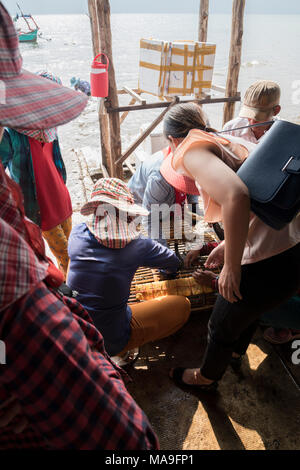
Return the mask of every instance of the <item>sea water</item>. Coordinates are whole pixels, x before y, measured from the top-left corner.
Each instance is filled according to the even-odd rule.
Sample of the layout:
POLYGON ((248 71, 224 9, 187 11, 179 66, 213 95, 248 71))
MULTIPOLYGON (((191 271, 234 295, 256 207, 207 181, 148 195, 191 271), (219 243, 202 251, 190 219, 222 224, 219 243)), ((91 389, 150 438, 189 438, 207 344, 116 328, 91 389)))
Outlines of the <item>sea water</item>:
MULTIPOLYGON (((250 84, 259 79, 270 79, 278 82, 282 88, 281 117, 296 122, 300 122, 300 15, 245 15, 242 55, 242 62, 239 81, 239 90, 243 94, 250 84)), ((36 20, 40 27, 42 34, 37 44, 20 44, 24 62, 24 68, 34 72, 46 69, 60 76, 65 86, 70 86, 70 79, 74 76, 89 80, 90 67, 93 56, 89 16, 85 15, 44 15, 36 16, 36 20)), ((198 28, 198 15, 188 14, 113 14, 111 18, 113 57, 118 89, 125 85, 137 89, 139 68, 139 38, 155 38, 169 41, 182 40, 197 40, 198 28)), ((60 130, 61 140, 64 147, 82 147, 86 146, 99 147, 99 128, 97 114, 97 99, 91 98, 85 112, 73 122, 64 126, 60 130)), ((231 26, 231 16, 211 14, 208 20, 208 41, 217 44, 213 83, 222 86, 226 85, 231 26)), ((143 125, 147 124, 159 114, 162 110, 131 112, 122 126, 122 140, 125 147, 143 125)), ((221 128, 223 108, 222 104, 204 106, 212 125, 217 128, 221 128)), ((129 102, 129 97, 120 96, 120 102, 123 106, 129 102)), ((146 96, 152 101, 156 99, 146 96)), ((239 108, 237 103, 236 114, 239 108)))

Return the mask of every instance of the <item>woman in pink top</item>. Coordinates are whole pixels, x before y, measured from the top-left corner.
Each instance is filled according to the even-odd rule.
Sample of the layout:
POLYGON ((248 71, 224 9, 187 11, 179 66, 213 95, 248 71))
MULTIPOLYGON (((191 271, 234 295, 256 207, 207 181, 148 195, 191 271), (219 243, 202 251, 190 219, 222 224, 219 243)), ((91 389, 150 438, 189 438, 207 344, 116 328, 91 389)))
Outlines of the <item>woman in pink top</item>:
POLYGON ((298 291, 300 283, 300 216, 296 217, 292 222, 280 231, 276 231, 265 224, 250 211, 250 202, 248 189, 235 173, 249 153, 248 143, 243 141, 238 142, 232 137, 226 138, 214 135, 214 130, 205 126, 207 120, 201 108, 192 102, 174 106, 167 114, 164 120, 164 133, 169 140, 174 154, 172 165, 177 172, 193 178, 204 201, 205 221, 212 222, 223 221, 226 243, 221 243, 210 256, 210 264, 222 261, 223 267, 218 281, 219 293, 208 326, 208 344, 201 367, 195 369, 175 368, 170 371, 170 376, 178 384, 201 388, 215 388, 233 357, 238 358, 245 354, 261 314, 281 304, 298 291))

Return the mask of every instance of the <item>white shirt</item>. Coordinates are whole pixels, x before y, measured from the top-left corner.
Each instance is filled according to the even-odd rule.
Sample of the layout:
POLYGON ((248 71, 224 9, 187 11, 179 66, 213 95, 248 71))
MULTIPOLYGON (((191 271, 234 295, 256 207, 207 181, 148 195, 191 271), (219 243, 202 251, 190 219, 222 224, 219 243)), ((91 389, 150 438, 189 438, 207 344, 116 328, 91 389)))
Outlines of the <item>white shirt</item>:
MULTIPOLYGON (((226 138, 226 136, 230 135, 243 138, 244 139, 250 142, 256 143, 260 142, 259 141, 255 136, 251 127, 246 129, 243 129, 231 132, 227 132, 223 134, 219 134, 222 136, 226 138)), ((223 130, 228 130, 245 126, 249 126, 249 122, 247 118, 244 118, 238 117, 228 122, 224 125, 223 130)))

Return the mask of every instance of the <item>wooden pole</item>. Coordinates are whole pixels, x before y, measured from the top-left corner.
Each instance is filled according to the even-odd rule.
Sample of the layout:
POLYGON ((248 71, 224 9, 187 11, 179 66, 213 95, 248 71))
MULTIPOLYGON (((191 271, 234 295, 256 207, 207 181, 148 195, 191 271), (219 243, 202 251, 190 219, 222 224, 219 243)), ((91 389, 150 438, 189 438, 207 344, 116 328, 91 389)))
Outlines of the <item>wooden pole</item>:
POLYGON ((92 37, 93 49, 93 53, 95 57, 100 51, 100 37, 98 23, 97 9, 96 0, 88 0, 88 5, 89 13, 91 28, 92 37))
MULTIPOLYGON (((241 62, 243 27, 243 21, 245 5, 245 0, 233 0, 232 18, 231 42, 230 47, 229 62, 226 89, 226 96, 232 96, 237 94, 239 74, 241 62)), ((224 104, 223 119, 223 125, 234 117, 235 102, 228 102, 224 104)))
MULTIPOLYGON (((111 160, 110 151, 109 126, 107 113, 102 98, 100 103, 99 101, 98 117, 99 121, 101 146, 101 157, 102 167, 110 167, 111 160)), ((100 35, 98 18, 97 5, 96 0, 88 0, 88 5, 91 28, 92 37, 93 51, 94 56, 98 55, 101 49, 100 44, 100 35)))
MULTIPOLYGON (((170 105, 171 101, 165 102, 160 101, 143 105, 130 105, 115 107, 117 108, 107 106, 107 113, 115 113, 131 111, 138 111, 150 109, 154 109, 165 108, 170 105)), ((223 98, 206 98, 200 99, 202 98, 182 99, 178 98, 178 103, 196 102, 200 105, 205 104, 210 104, 219 103, 240 101, 240 95, 238 92, 235 96, 223 98)))
MULTIPOLYGON (((109 66, 108 70, 109 74, 109 92, 107 100, 111 107, 117 107, 119 104, 113 61, 112 50, 112 38, 110 20, 110 7, 109 0, 96 0, 97 5, 98 21, 100 36, 101 52, 105 53, 109 60, 109 66)), ((110 162, 109 166, 110 170, 110 176, 122 178, 123 176, 122 164, 117 165, 116 162, 121 155, 120 116, 119 118, 119 113, 113 113, 108 116, 109 128, 109 143, 108 140, 108 136, 106 135, 105 147, 110 146, 110 162)))
POLYGON ((148 127, 139 137, 127 150, 119 159, 117 163, 121 163, 125 162, 128 157, 132 154, 145 138, 149 136, 152 131, 154 130, 163 119, 165 115, 171 107, 178 103, 178 97, 175 97, 173 101, 168 103, 168 107, 165 109, 163 111, 148 127))
POLYGON ((209 0, 200 0, 199 24, 198 36, 198 40, 201 42, 207 42, 207 31, 208 25, 209 5, 209 0))

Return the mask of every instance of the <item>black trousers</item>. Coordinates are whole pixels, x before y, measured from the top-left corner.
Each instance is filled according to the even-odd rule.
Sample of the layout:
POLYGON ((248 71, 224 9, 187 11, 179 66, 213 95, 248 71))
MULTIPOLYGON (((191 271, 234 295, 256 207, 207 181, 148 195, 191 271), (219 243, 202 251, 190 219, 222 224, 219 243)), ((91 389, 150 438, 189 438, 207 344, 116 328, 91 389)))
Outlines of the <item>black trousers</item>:
POLYGON ((230 361, 233 352, 244 355, 256 329, 261 315, 285 302, 299 290, 300 284, 300 242, 296 246, 278 255, 259 262, 242 266, 240 291, 243 298, 235 303, 228 302, 222 296, 218 295, 208 326, 208 343, 201 368, 202 375, 213 380, 219 380, 224 373, 230 361))

